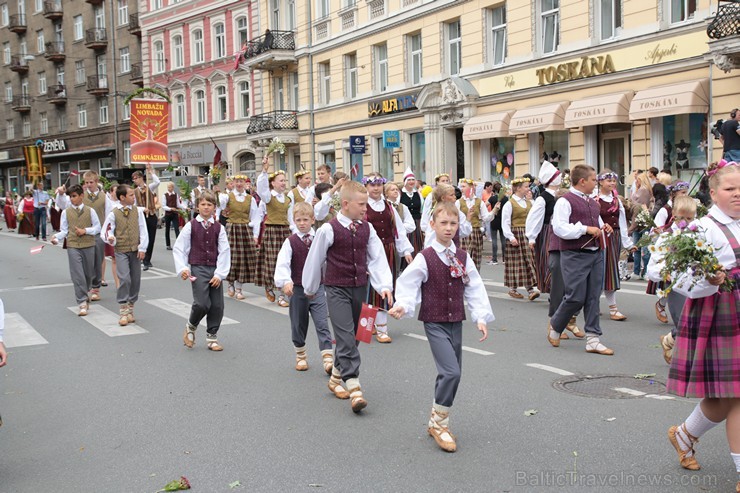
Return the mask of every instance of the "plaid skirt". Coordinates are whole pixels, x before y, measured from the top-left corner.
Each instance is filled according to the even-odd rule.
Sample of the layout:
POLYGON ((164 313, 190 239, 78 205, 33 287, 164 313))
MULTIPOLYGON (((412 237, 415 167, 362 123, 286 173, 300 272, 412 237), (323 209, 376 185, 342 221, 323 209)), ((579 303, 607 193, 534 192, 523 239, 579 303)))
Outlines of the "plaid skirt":
POLYGON ((696 299, 687 299, 682 313, 666 387, 669 392, 679 396, 693 398, 740 398, 740 268, 735 268, 728 275, 734 278, 736 282, 731 292, 720 292, 708 297, 696 299))
POLYGON ((473 228, 472 232, 469 236, 462 239, 462 249, 466 251, 471 257, 477 269, 480 271, 483 248, 483 234, 480 228, 473 228))
MULTIPOLYGON (((394 287, 395 287, 395 282, 397 278, 398 272, 396 259, 397 257, 395 245, 395 242, 382 245, 391 271, 394 287)), ((386 309, 390 308, 382 298, 380 294, 373 289, 370 282, 368 282, 368 292, 367 303, 386 309)))
POLYGON ((535 251, 537 282, 538 289, 543 293, 549 293, 551 284, 551 273, 549 267, 549 250, 548 252, 551 231, 548 224, 543 224, 543 227, 536 240, 535 247, 535 251))
POLYGON ((247 224, 236 224, 228 223, 226 227, 231 253, 231 264, 230 271, 226 280, 230 283, 236 281, 242 283, 252 283, 256 282, 258 271, 258 252, 254 240, 251 227, 247 224))
POLYGON ((512 289, 521 287, 529 288, 536 285, 536 272, 534 258, 526 236, 524 227, 514 227, 512 232, 518 241, 519 245, 515 247, 507 240, 504 256, 505 262, 505 270, 504 285, 512 289))
POLYGON ((619 261, 620 254, 622 247, 621 236, 616 228, 613 233, 606 238, 606 247, 604 251, 605 258, 604 261, 604 275, 603 290, 608 291, 620 290, 619 261))
POLYGON ((265 225, 259 255, 259 273, 255 283, 260 286, 270 289, 274 289, 274 274, 277 257, 284 242, 291 234, 289 226, 275 225, 265 225))
POLYGON ((665 289, 666 285, 664 281, 657 281, 659 282, 652 281, 648 281, 646 288, 646 294, 653 295, 657 295, 657 291, 658 289, 662 290, 665 289))

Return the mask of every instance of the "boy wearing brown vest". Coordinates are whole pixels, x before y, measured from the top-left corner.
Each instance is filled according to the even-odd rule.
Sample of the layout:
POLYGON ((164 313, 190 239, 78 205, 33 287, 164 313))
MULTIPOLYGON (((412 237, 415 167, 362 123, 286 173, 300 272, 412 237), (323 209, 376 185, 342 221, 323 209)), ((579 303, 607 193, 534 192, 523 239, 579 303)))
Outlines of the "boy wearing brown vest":
POLYGON ((87 316, 88 308, 88 297, 95 272, 95 251, 96 239, 100 233, 101 227, 96 211, 83 203, 83 191, 81 185, 74 185, 67 190, 71 205, 64 210, 61 215, 60 232, 52 237, 52 244, 57 245, 61 239, 67 238, 67 250, 71 277, 74 287, 76 301, 79 306, 79 316, 87 316))

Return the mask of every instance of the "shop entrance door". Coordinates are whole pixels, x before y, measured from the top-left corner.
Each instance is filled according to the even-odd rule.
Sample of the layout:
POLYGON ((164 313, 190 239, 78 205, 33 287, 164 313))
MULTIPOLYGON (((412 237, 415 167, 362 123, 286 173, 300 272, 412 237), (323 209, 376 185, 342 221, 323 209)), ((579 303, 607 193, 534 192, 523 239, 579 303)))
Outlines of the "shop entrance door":
POLYGON ((599 173, 606 169, 610 169, 619 175, 617 191, 620 195, 624 195, 625 191, 625 173, 630 169, 629 164, 629 160, 631 155, 630 148, 630 133, 606 133, 601 136, 600 148, 599 173))

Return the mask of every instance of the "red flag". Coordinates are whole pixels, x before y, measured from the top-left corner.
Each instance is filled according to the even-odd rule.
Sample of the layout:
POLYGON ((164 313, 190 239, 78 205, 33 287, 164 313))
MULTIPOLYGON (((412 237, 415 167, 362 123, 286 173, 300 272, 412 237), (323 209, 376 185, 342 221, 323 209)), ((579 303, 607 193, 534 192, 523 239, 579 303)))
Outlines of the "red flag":
POLYGON ((211 140, 214 146, 215 150, 216 151, 214 155, 213 166, 217 167, 221 161, 222 155, 222 154, 219 148, 216 144, 214 140, 211 138, 211 140))
POLYGON ((358 176, 359 172, 359 163, 355 163, 351 168, 351 175, 354 177, 358 176))
POLYGON ((79 174, 79 170, 71 170, 70 172, 70 176, 78 176, 79 174))
POLYGON ((378 312, 378 308, 367 304, 363 303, 359 319, 356 335, 356 340, 361 342, 370 343, 372 339, 372 332, 378 312))
POLYGON ((41 246, 33 247, 30 250, 30 254, 32 255, 41 253, 44 247, 44 245, 39 245, 41 246))

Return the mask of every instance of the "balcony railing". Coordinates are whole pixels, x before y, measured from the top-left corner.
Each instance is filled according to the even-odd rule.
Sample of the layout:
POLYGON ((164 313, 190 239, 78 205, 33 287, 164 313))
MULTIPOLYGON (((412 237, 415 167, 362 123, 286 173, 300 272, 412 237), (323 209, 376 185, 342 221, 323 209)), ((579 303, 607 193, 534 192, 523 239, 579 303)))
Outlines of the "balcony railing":
POLYGON ((10 70, 19 73, 27 73, 29 69, 28 62, 26 59, 26 55, 12 55, 10 63, 10 70))
POLYGON ((716 15, 707 28, 707 33, 708 37, 717 40, 735 36, 736 37, 740 36, 740 0, 731 0, 724 2, 720 0, 718 3, 718 10, 716 15))
POLYGON ((244 55, 246 59, 252 58, 271 50, 284 50, 295 51, 295 36, 293 31, 268 31, 263 35, 248 42, 244 55))
POLYGON ((109 93, 108 86, 108 80, 106 75, 92 75, 88 77, 87 82, 87 86, 86 90, 90 93, 96 95, 103 95, 109 93))
POLYGON ((94 5, 101 5, 103 2, 103 0, 84 0, 88 3, 94 5))
POLYGON ((46 59, 55 62, 65 61, 65 51, 64 42, 60 41, 56 41, 52 42, 45 42, 45 51, 44 55, 46 59))
POLYGON ((64 85, 53 85, 47 88, 47 101, 56 104, 65 104, 67 100, 66 89, 64 85))
POLYGON ((107 47, 108 43, 107 37, 107 33, 105 28, 94 28, 86 30, 85 42, 85 46, 92 49, 103 49, 107 47))
POLYGON ((26 18, 25 14, 16 14, 9 17, 8 27, 10 31, 18 34, 22 34, 26 32, 27 28, 26 18))
POLYGON ((138 13, 134 13, 129 15, 129 21, 128 29, 131 34, 141 35, 141 28, 139 22, 139 18, 138 13))
POLYGON ((53 1, 45 1, 43 5, 43 13, 44 17, 48 19, 53 20, 59 19, 63 17, 63 10, 61 2, 53 1))
POLYGON ((30 112, 31 108, 31 104, 32 98, 28 95, 22 95, 13 97, 12 108, 15 111, 23 113, 30 112))
POLYGON ((131 65, 130 79, 132 83, 137 84, 143 84, 143 70, 142 63, 135 63, 131 65))
POLYGON ((294 111, 274 111, 262 114, 251 116, 247 130, 247 134, 255 134, 278 130, 298 130, 298 124, 297 113, 294 111))

